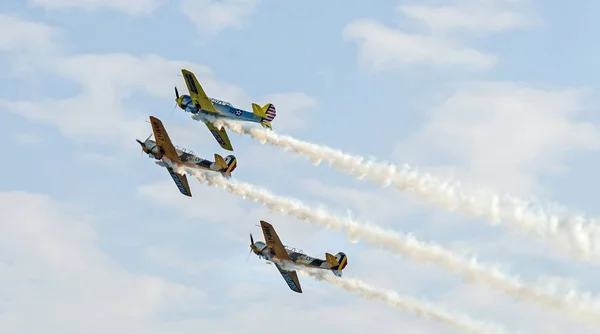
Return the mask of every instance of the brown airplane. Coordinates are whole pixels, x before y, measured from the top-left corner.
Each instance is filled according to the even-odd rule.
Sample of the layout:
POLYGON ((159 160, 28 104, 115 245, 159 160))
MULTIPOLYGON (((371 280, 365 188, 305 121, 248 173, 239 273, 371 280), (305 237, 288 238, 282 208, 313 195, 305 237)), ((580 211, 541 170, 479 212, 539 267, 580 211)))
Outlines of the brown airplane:
POLYGON ((311 257, 300 252, 297 252, 293 249, 288 249, 283 245, 271 224, 261 220, 260 221, 266 243, 261 241, 254 242, 252 235, 250 233, 250 238, 251 242, 250 247, 253 252, 261 258, 263 258, 270 262, 274 263, 277 268, 292 291, 302 294, 302 291, 296 271, 283 269, 282 265, 284 261, 289 261, 297 265, 301 265, 312 268, 316 268, 330 270, 338 277, 342 277, 342 270, 347 266, 347 257, 343 252, 339 252, 335 256, 326 252, 326 260, 311 257))
POLYGON ((215 154, 215 162, 203 159, 198 157, 191 152, 180 149, 174 147, 160 119, 150 116, 150 121, 156 141, 150 140, 151 135, 143 142, 136 138, 136 140, 141 146, 144 153, 148 154, 150 158, 157 159, 156 163, 161 166, 166 168, 180 191, 184 195, 191 197, 191 191, 185 174, 181 175, 175 172, 172 168, 162 161, 163 157, 180 166, 184 166, 219 172, 228 179, 237 165, 237 159, 232 155, 228 155, 225 159, 219 155, 215 154))

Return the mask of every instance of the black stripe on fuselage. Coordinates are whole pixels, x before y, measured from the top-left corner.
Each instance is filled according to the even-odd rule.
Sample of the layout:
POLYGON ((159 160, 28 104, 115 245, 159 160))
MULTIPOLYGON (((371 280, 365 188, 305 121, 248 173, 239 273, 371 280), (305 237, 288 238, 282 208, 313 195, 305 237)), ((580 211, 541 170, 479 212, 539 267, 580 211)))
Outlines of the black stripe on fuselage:
POLYGON ((179 155, 180 160, 184 163, 188 163, 193 164, 197 166, 207 168, 205 169, 210 169, 212 162, 207 160, 203 159, 199 162, 195 162, 194 160, 196 157, 195 155, 185 152, 184 152, 179 155))
MULTIPOLYGON (((293 262, 296 262, 301 259, 305 257, 305 254, 298 253, 294 252, 292 252, 288 254, 290 258, 293 262)), ((324 263, 327 261, 316 258, 313 258, 313 261, 310 262, 309 265, 319 267, 324 263)))

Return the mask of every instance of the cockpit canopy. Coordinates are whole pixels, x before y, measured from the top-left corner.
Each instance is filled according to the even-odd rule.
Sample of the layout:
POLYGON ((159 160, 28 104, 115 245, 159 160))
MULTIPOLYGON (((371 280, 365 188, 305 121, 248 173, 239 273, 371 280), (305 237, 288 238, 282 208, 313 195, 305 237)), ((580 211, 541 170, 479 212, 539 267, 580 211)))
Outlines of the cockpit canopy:
POLYGON ((233 105, 231 103, 221 100, 210 97, 209 96, 209 100, 214 104, 217 104, 229 107, 233 107, 233 105))

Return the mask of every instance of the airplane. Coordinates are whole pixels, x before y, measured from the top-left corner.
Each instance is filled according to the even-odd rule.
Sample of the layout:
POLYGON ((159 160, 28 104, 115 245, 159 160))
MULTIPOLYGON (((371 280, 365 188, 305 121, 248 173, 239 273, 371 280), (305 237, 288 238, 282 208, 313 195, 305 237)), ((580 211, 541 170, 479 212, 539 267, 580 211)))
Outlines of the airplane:
POLYGON ((282 268, 283 261, 289 261, 297 265, 302 265, 308 267, 330 270, 338 277, 342 277, 342 271, 347 265, 347 257, 343 252, 339 252, 334 257, 331 253, 326 253, 326 260, 311 257, 302 253, 301 251, 297 252, 293 249, 289 249, 283 245, 274 229, 272 225, 262 220, 260 221, 266 243, 261 241, 254 242, 252 235, 250 233, 250 247, 252 251, 262 259, 263 258, 275 265, 292 291, 302 294, 302 289, 297 274, 295 270, 286 270, 282 268))
POLYGON ((149 157, 160 161, 154 162, 159 165, 166 168, 173 179, 180 192, 186 196, 192 197, 191 191, 185 174, 181 175, 177 173, 161 159, 166 158, 177 165, 219 172, 228 179, 237 166, 237 160, 234 155, 229 155, 224 159, 220 155, 215 154, 215 162, 199 158, 190 151, 174 147, 160 119, 150 115, 150 122, 152 126, 153 133, 143 142, 136 138, 136 140, 141 146, 144 153, 148 154, 149 157), (150 140, 153 134, 157 141, 150 140))
MULTIPOLYGON (((186 83, 190 95, 180 95, 175 85, 176 103, 181 109, 194 115, 202 114, 213 117, 254 122, 259 123, 265 128, 272 129, 271 121, 276 117, 276 108, 271 102, 262 107, 252 102, 252 108, 253 112, 251 112, 234 107, 231 103, 208 97, 194 74, 188 70, 182 69, 182 73, 186 83)), ((219 129, 210 122, 201 118, 222 148, 233 152, 233 148, 225 128, 219 129)))

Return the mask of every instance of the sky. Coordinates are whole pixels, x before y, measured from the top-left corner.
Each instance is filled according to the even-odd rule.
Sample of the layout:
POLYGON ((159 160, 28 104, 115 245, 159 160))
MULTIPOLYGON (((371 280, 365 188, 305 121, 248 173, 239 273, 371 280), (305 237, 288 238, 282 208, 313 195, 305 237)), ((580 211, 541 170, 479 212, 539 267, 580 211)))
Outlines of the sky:
MULTIPOLYGON (((173 142, 209 160, 216 153, 227 156, 204 126, 175 106, 173 86, 186 91, 180 68, 192 70, 209 95, 249 110, 252 102, 277 106, 274 132, 379 161, 412 165, 439 178, 458 180, 463 184, 547 203, 556 203, 593 217, 597 211, 599 129, 600 47, 595 41, 600 3, 588 0, 574 2, 530 0, 367 1, 183 0, 25 0, 0 2, 0 130, 5 162, 0 169, 0 333, 195 333, 207 331, 234 333, 250 331, 301 333, 309 331, 356 333, 364 332, 457 333, 455 329, 310 277, 300 277, 304 294, 291 292, 276 269, 249 253, 249 234, 263 241, 259 220, 270 221, 284 243, 319 258, 342 251, 349 257, 343 275, 484 321, 490 321, 526 333, 592 333, 597 330, 558 311, 513 298, 486 285, 471 283, 450 270, 395 254, 365 242, 353 242, 343 233, 310 224, 189 178, 193 198, 182 197, 166 171, 141 154, 135 139, 145 139, 151 132, 148 116, 160 117, 173 142)), ((593 262, 573 259, 565 251, 532 235, 440 208, 392 187, 382 188, 270 145, 229 132, 239 164, 232 178, 331 212, 406 233, 462 254, 474 254, 481 262, 493 264, 533 285, 564 280, 595 296, 600 290, 600 273, 593 262)))

